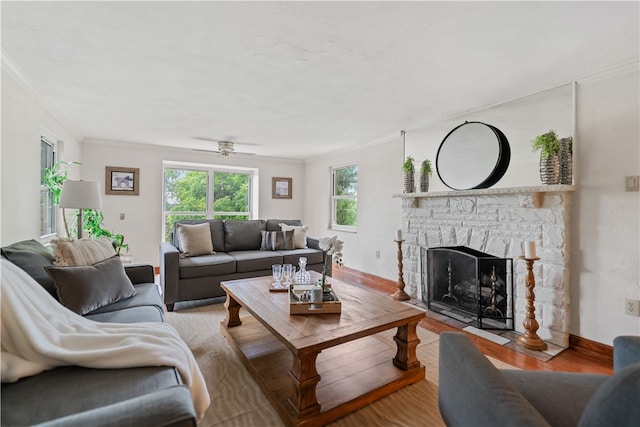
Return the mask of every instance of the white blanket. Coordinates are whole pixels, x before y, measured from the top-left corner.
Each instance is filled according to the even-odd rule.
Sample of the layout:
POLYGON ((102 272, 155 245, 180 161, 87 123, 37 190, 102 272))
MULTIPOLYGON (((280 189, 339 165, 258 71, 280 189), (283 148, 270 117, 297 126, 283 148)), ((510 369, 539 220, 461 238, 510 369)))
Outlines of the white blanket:
POLYGON ((73 365, 94 368, 120 368, 150 366, 172 366, 177 368, 183 381, 191 391, 198 418, 202 416, 210 404, 210 400, 203 377, 192 353, 173 327, 165 323, 144 323, 124 324, 95 322, 78 315, 53 300, 49 294, 28 274, 5 259, 1 259, 0 269, 1 291, 0 295, 1 307, 1 382, 13 382, 23 377, 31 376, 58 366, 73 365))

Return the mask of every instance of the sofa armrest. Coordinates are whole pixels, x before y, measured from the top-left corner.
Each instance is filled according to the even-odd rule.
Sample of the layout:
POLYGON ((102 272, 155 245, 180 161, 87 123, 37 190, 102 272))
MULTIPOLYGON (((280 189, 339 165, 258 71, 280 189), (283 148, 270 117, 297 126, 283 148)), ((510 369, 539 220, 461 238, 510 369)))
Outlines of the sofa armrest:
POLYGON ((155 282, 155 275, 153 266, 151 264, 137 263, 132 264, 125 264, 124 266, 126 275, 128 276, 132 283, 132 284, 153 283, 155 282))
POLYGON ((636 363, 640 363, 640 336, 619 336, 614 339, 613 344, 614 368, 614 373, 615 373, 628 366, 636 363))
POLYGON ((197 426, 196 414, 190 392, 185 386, 177 386, 91 410, 60 418, 41 424, 41 426, 52 427, 79 427, 92 426, 96 427, 111 426, 141 426, 146 425, 150 426, 193 427, 197 426))
POLYGON ((179 264, 180 254, 178 249, 173 244, 166 242, 160 242, 160 284, 162 291, 165 304, 173 304, 179 300, 179 264))
POLYGON ((463 333, 444 332, 440 335, 439 350, 439 405, 441 414, 447 426, 490 426, 503 425, 526 426, 550 426, 542 416, 509 382, 495 366, 486 358, 463 333))

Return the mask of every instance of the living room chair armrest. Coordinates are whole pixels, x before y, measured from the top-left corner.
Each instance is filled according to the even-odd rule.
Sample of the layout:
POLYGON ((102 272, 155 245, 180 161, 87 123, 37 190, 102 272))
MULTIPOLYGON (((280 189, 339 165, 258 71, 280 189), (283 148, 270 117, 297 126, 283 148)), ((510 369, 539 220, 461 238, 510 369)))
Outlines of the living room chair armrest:
POLYGON ((178 249, 173 244, 166 242, 160 242, 160 284, 165 304, 169 305, 179 301, 179 266, 180 254, 178 249))
POLYGON ((189 390, 182 385, 170 388, 91 410, 56 419, 39 425, 41 426, 52 427, 83 427, 129 426, 196 427, 197 423, 195 411, 189 390))
POLYGON ((150 283, 155 283, 155 275, 153 266, 151 264, 141 263, 135 263, 131 264, 124 264, 125 272, 133 284, 150 283))
POLYGON ((619 336, 614 339, 613 344, 614 368, 614 373, 628 366, 636 363, 640 363, 640 336, 619 336))
POLYGON ((439 350, 439 406, 443 419, 448 426, 473 426, 477 427, 502 425, 525 426, 550 426, 542 416, 509 382, 495 366, 486 358, 463 333, 444 332, 440 335, 439 350))

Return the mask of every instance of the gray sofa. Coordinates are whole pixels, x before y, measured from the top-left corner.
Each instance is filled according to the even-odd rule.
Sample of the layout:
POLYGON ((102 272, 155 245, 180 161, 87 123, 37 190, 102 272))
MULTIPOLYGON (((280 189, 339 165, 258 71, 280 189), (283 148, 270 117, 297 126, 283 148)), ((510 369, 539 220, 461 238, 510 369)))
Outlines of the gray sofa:
POLYGON ((497 369, 463 333, 448 332, 440 334, 439 375, 439 404, 441 415, 448 426, 498 427, 503 426, 614 426, 618 427, 637 426, 640 419, 640 336, 619 336, 614 341, 614 376, 595 374, 497 369))
MULTIPOLYGON (((25 426, 30 425, 67 426, 197 426, 196 414, 190 392, 183 384, 176 369, 169 367, 147 367, 120 369, 93 369, 74 366, 66 366, 52 369, 33 376, 23 378, 13 383, 2 383, 1 394, 1 426, 25 426)), ((157 287, 154 283, 154 271, 151 265, 135 264, 125 267, 125 272, 134 285, 137 295, 100 308, 89 313, 84 317, 100 322, 130 323, 135 322, 164 322, 163 305, 157 287)), ((51 293, 51 284, 43 268, 53 262, 53 254, 34 240, 17 243, 1 249, 3 256, 27 272, 51 293)), ((52 297, 51 304, 60 303, 52 297)))
MULTIPOLYGON (((325 254, 320 248, 318 239, 307 236, 307 248, 273 251, 260 249, 262 241, 262 231, 281 231, 280 223, 295 226, 302 226, 301 220, 218 220, 185 220, 176 222, 171 241, 160 243, 160 282, 163 289, 164 301, 169 311, 173 311, 175 302, 186 301, 226 296, 220 285, 221 281, 271 275, 271 265, 290 263, 297 267, 300 257, 307 257, 307 270, 322 271, 325 254), (177 224, 197 224, 207 222, 210 227, 211 237, 215 254, 190 257, 182 257, 176 230, 177 224)), ((327 263, 327 274, 331 274, 331 263, 327 263)))

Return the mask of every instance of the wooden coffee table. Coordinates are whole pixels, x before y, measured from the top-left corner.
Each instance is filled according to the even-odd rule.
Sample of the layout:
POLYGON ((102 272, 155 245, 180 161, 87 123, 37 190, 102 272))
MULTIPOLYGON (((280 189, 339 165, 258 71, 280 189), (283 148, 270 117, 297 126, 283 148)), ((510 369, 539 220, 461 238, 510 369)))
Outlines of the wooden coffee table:
POLYGON ((244 364, 287 425, 321 426, 337 419, 408 385, 424 379, 425 369, 417 358, 416 349, 419 342, 416 331, 417 324, 426 314, 392 299, 331 278, 331 283, 342 304, 342 314, 289 315, 289 297, 287 293, 268 292, 272 277, 264 277, 226 281, 221 284, 227 295, 226 303, 227 316, 221 324, 221 331, 239 355, 244 364), (398 328, 393 341, 379 333, 393 328, 398 328), (251 315, 240 319, 240 308, 246 309, 251 315))

